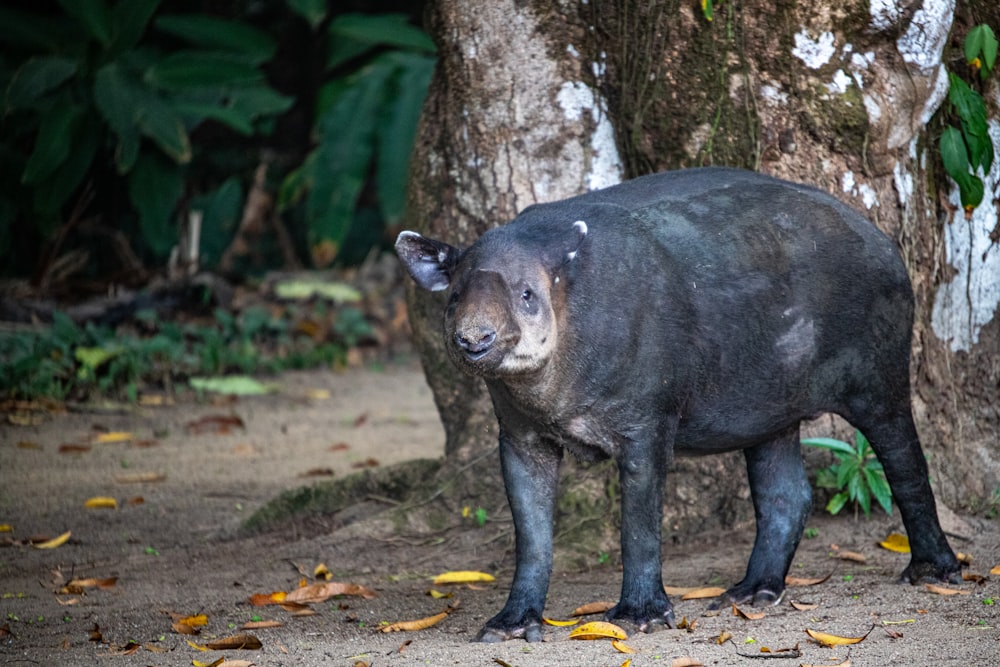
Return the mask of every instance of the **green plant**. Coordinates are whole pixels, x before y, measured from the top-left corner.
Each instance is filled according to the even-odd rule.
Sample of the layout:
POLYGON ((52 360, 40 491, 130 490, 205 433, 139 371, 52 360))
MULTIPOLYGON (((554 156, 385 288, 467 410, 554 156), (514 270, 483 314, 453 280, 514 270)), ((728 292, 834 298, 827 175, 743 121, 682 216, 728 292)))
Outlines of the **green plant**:
MULTIPOLYGON (((315 266, 328 266, 338 255, 359 217, 358 201, 373 169, 380 216, 386 225, 397 224, 403 213, 410 155, 418 119, 434 65, 435 45, 425 33, 407 23, 403 15, 373 15, 345 14, 329 22, 329 49, 325 66, 335 77, 319 90, 314 129, 316 145, 301 166, 286 177, 279 192, 278 208, 286 212, 298 206, 303 206, 311 255, 315 266)), ((299 11, 316 23, 316 12, 299 11)))
POLYGON ((174 212, 185 191, 186 168, 197 159, 190 132, 207 121, 215 121, 242 135, 268 132, 267 119, 288 109, 294 101, 270 88, 261 67, 273 57, 277 44, 268 34, 243 22, 192 14, 157 14, 161 0, 134 0, 112 3, 102 0, 58 0, 62 11, 53 15, 0 8, 4 56, 0 61, 0 87, 4 88, 0 140, 0 231, 11 229, 16 219, 31 221, 42 239, 50 238, 63 219, 64 207, 87 187, 108 192, 125 191, 145 247, 162 260, 176 242, 174 212))
MULTIPOLYGON (((949 72, 948 109, 951 115, 958 117, 960 129, 950 123, 942 133, 939 144, 944 168, 958 186, 962 205, 968 215, 982 202, 984 195, 984 185, 979 173, 980 168, 984 174, 990 171, 994 158, 994 151, 988 130, 986 105, 980 93, 974 89, 964 80, 953 72, 949 72)), ((986 80, 995 65, 998 47, 998 41, 993 31, 988 25, 982 24, 971 29, 966 36, 964 43, 964 52, 966 61, 972 71, 978 71, 981 79, 986 80)))
POLYGON ((859 431, 855 431, 855 442, 853 446, 847 442, 831 438, 811 438, 802 440, 802 444, 830 450, 837 459, 836 463, 819 472, 817 479, 817 485, 822 488, 830 488, 838 491, 827 504, 826 508, 829 513, 836 516, 849 501, 855 504, 855 518, 859 507, 867 518, 870 514, 872 497, 878 502, 887 514, 891 514, 891 492, 881 465, 876 458, 866 437, 859 431))

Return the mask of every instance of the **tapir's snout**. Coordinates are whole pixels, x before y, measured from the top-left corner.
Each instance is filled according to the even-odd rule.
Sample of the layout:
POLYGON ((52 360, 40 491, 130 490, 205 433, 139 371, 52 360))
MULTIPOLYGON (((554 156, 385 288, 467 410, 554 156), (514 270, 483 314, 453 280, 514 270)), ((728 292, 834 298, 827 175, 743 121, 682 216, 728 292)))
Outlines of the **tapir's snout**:
POLYGON ((455 343, 471 361, 475 361, 485 356, 491 349, 497 337, 495 328, 484 326, 479 326, 475 330, 467 332, 460 331, 455 333, 455 343))

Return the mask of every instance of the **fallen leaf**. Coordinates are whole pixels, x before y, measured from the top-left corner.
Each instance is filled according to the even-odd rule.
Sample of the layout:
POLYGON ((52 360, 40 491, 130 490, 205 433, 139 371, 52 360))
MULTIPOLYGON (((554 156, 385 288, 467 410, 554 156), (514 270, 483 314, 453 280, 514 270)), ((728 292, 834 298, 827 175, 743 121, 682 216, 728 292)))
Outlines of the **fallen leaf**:
POLYGON ((817 603, 805 603, 794 600, 790 600, 790 605, 795 609, 799 611, 807 611, 815 609, 819 606, 817 603))
POLYGON ((971 564, 973 560, 973 556, 959 551, 956 555, 956 559, 962 564, 967 566, 971 564))
POLYGON ((313 574, 314 578, 329 581, 331 580, 333 576, 327 566, 323 563, 319 563, 314 569, 313 574))
POLYGON ((249 599, 250 604, 254 606, 265 606, 275 604, 280 604, 284 602, 287 594, 283 591, 277 591, 269 594, 253 594, 249 599))
POLYGON ((137 652, 141 648, 141 644, 134 641, 130 641, 125 644, 120 646, 115 646, 109 647, 109 654, 114 655, 130 656, 137 652))
POLYGON ((833 570, 827 575, 820 578, 805 578, 789 576, 786 576, 785 580, 786 586, 811 586, 824 583, 830 579, 833 574, 833 570))
POLYGON ((100 590, 107 590, 115 587, 117 581, 117 577, 112 577, 103 579, 95 578, 73 579, 60 589, 60 594, 77 594, 81 593, 88 588, 96 588, 100 590))
POLYGON ((895 533, 891 533, 883 541, 879 542, 880 546, 887 550, 899 553, 910 553, 910 548, 908 538, 906 535, 895 533))
POLYGON ((262 644, 258 638, 250 634, 240 634, 205 643, 205 647, 212 650, 258 650, 262 648, 262 644))
POLYGON ((232 415, 207 415, 195 420, 187 423, 185 426, 189 433, 198 434, 211 433, 219 435, 227 434, 234 429, 245 429, 244 421, 239 417, 232 415))
POLYGON ((893 621, 883 620, 882 623, 884 625, 896 625, 911 624, 916 622, 915 619, 907 619, 898 621, 893 621))
POLYGON ((733 635, 727 631, 721 631, 715 642, 718 645, 722 645, 727 641, 731 640, 733 635))
POLYGON ((243 624, 240 629, 245 630, 263 629, 279 627, 284 627, 284 622, 270 620, 266 621, 249 621, 243 624))
POLYGON ((194 627, 179 622, 175 622, 171 626, 174 632, 178 634, 185 635, 198 635, 200 632, 200 630, 194 627))
POLYGON ((97 497, 92 497, 85 501, 84 505, 86 508, 99 509, 118 509, 118 504, 116 499, 111 497, 103 497, 99 496, 97 497))
POLYGON ((52 549, 60 547, 68 541, 71 536, 71 531, 66 531, 65 533, 55 538, 41 542, 32 544, 33 547, 37 549, 52 549))
POLYGON ((100 444, 109 444, 126 442, 130 441, 134 438, 134 434, 130 432, 116 431, 110 431, 98 434, 93 438, 93 442, 100 444))
POLYGON ((955 595, 966 595, 970 594, 970 591, 946 587, 928 583, 923 586, 929 591, 936 594, 948 596, 955 595))
POLYGON ((819 664, 811 664, 802 663, 799 667, 851 667, 851 663, 849 658, 842 662, 835 664, 827 664, 823 665, 819 664))
POLYGON ((559 620, 551 619, 543 617, 543 622, 548 625, 555 627, 567 627, 575 625, 579 623, 579 619, 563 620, 559 620))
POLYGON ((764 618, 766 614, 762 611, 758 612, 748 612, 740 608, 733 602, 732 607, 733 615, 748 620, 759 620, 764 618))
POLYGON ((361 461, 357 461, 351 464, 351 467, 355 469, 361 469, 373 467, 378 467, 380 464, 378 460, 372 457, 369 457, 361 461))
POLYGON ((103 642, 103 635, 100 630, 99 625, 95 623, 91 629, 88 634, 88 640, 94 642, 103 642))
POLYGON ((569 638, 574 639, 586 640, 603 639, 607 638, 609 639, 628 640, 627 633, 620 627, 612 623, 604 621, 592 621, 575 628, 569 633, 569 638))
POLYGON ((331 468, 313 468, 300 474, 297 476, 301 478, 320 477, 329 477, 335 475, 335 471, 331 468))
POLYGON ((151 483, 164 481, 167 478, 165 474, 157 472, 141 472, 118 475, 114 475, 115 482, 124 484, 129 483, 151 483))
POLYGON ((279 391, 280 387, 273 383, 263 383, 249 376, 241 375, 229 375, 231 376, 208 377, 190 377, 188 382, 191 387, 202 392, 211 392, 233 396, 240 396, 263 395, 279 391))
MULTIPOLYGON (((193 667, 219 667, 225 661, 225 657, 221 657, 213 661, 200 661, 193 658, 192 662, 193 667)), ((199 649, 202 650, 208 650, 206 649, 199 649)))
POLYGON ((974 573, 968 572, 962 572, 962 580, 972 582, 979 584, 984 584, 987 580, 985 576, 974 573))
POLYGON ((397 648, 396 652, 401 654, 404 650, 407 647, 411 644, 413 640, 406 640, 397 648))
POLYGON ((223 657, 223 661, 218 667, 257 667, 256 663, 246 660, 228 660, 223 657))
POLYGON ((377 593, 361 585, 337 582, 313 583, 296 589, 286 594, 284 602, 290 602, 308 604, 322 602, 336 595, 358 596, 368 599, 376 598, 377 593))
POLYGON ((3 523, 5 524, 0 524, 0 533, 13 532, 13 528, 11 524, 9 524, 3 523))
POLYGON ((91 445, 87 444, 75 444, 69 443, 67 444, 62 444, 58 449, 58 453, 63 454, 79 454, 89 452, 91 449, 91 445))
POLYGON ((477 571, 450 571, 441 574, 434 578, 433 585, 485 582, 492 582, 496 579, 492 575, 477 571))
POLYGON ((314 388, 312 389, 308 389, 305 393, 305 397, 309 399, 316 400, 327 400, 331 398, 331 392, 327 389, 318 389, 314 388))
POLYGON ((866 557, 862 554, 856 552, 850 551, 839 551, 836 555, 838 559, 861 563, 866 563, 866 557))
POLYGON ((588 603, 577 608, 569 615, 574 616, 580 616, 604 613, 608 611, 614 607, 616 603, 608 601, 599 601, 597 602, 588 603))
POLYGON ((453 592, 443 593, 434 589, 429 589, 427 593, 430 596, 435 599, 445 599, 453 597, 454 593, 453 592))
POLYGON ((990 571, 990 575, 1000 575, 1000 565, 995 565, 997 566, 992 567, 990 571))
POLYGON ((689 622, 685 615, 677 625, 677 629, 684 629, 689 632, 693 632, 696 627, 698 622, 697 619, 689 622))
POLYGON ((176 621, 177 623, 188 626, 193 628, 206 626, 208 623, 207 614, 199 614, 178 618, 176 621))
POLYGON ((858 637, 844 637, 816 631, 810 629, 806 629, 806 633, 816 641, 824 646, 831 647, 857 644, 867 638, 871 631, 876 626, 872 626, 865 635, 858 637))
POLYGON ((667 595, 680 596, 692 591, 697 590, 702 587, 685 587, 671 586, 665 585, 664 590, 667 595))
POLYGON ((369 416, 367 412, 366 412, 359 415, 354 419, 353 424, 354 428, 358 428, 364 425, 368 420, 369 416))
POLYGON ((151 652, 158 653, 163 653, 168 652, 173 649, 162 646, 150 643, 143 643, 142 647, 151 652))
POLYGON ((391 624, 380 628, 379 632, 386 633, 404 631, 420 631, 432 627, 441 621, 454 611, 458 606, 458 602, 448 606, 445 610, 438 614, 411 621, 404 621, 391 624))
POLYGON ((614 639, 612 643, 613 648, 622 653, 629 654, 633 654, 637 651, 620 640, 614 639))
POLYGON ((631 667, 632 661, 631 657, 630 658, 626 660, 619 666, 622 667, 631 667))
POLYGON ((725 593, 726 589, 718 587, 704 587, 692 590, 681 596, 681 600, 686 600, 701 599, 717 597, 725 593))
POLYGON ((671 663, 671 667, 703 667, 703 663, 697 659, 687 656, 674 658, 671 663))
POLYGON ((135 496, 130 498, 126 501, 128 505, 133 506, 142 505, 145 501, 143 496, 135 496))
POLYGON ((350 449, 350 445, 346 443, 341 442, 332 445, 328 448, 330 452, 335 452, 346 451, 350 449))

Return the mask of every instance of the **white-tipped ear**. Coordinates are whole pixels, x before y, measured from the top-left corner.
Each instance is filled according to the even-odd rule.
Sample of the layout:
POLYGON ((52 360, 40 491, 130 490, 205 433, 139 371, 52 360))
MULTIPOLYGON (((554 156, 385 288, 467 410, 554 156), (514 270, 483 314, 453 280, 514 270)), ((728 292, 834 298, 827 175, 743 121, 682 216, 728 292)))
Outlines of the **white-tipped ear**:
POLYGON ((451 273, 460 253, 458 249, 437 240, 426 238, 415 232, 403 231, 398 236, 395 247, 398 256, 412 278, 422 287, 431 291, 437 291, 445 289, 449 286, 451 273))
POLYGON ((582 220, 579 220, 573 223, 573 228, 578 237, 574 247, 566 256, 567 261, 571 261, 575 258, 579 248, 588 233, 588 227, 586 222, 582 220))

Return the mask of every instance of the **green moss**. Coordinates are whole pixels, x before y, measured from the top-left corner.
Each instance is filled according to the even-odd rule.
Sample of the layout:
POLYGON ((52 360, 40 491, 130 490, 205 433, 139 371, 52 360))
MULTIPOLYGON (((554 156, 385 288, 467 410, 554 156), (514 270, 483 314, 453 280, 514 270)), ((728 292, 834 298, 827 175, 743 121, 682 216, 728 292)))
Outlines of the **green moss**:
POLYGON ((866 149, 870 128, 868 115, 863 102, 862 92, 852 81, 844 94, 831 93, 824 85, 818 83, 810 87, 809 93, 803 100, 805 107, 803 114, 803 124, 809 132, 836 152, 848 155, 863 155, 866 149))

